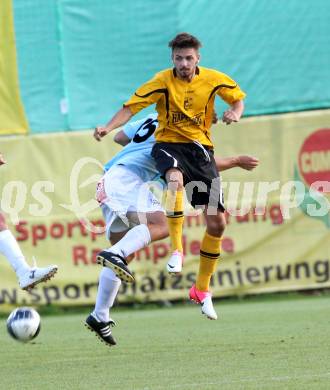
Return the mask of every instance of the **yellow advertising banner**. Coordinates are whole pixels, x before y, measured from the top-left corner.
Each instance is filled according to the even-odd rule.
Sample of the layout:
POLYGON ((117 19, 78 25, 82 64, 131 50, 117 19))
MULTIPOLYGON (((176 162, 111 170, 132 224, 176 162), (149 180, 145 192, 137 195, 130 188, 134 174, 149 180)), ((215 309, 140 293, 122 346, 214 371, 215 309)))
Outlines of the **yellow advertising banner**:
MULTIPOLYGON (((212 282, 212 290, 215 297, 293 290, 330 287, 330 201, 330 110, 243 119, 240 123, 230 126, 216 125, 213 130, 217 156, 229 156, 247 153, 260 158, 260 166, 250 172, 237 168, 223 172, 222 177, 227 209, 227 226, 223 242, 222 258, 212 282)), ((95 186, 102 173, 102 164, 109 160, 121 147, 114 144, 110 135, 100 143, 93 140, 91 131, 45 135, 2 137, 2 150, 9 162, 1 168, 1 208, 6 214, 12 230, 28 260, 34 255, 41 266, 50 263, 59 264, 59 273, 49 283, 39 286, 30 293, 19 291, 14 273, 2 256, 0 266, 0 309, 10 305, 33 304, 51 304, 66 305, 89 304, 94 303, 100 267, 94 262, 98 251, 109 246, 103 234, 98 234, 88 228, 92 226, 104 227, 101 213, 94 198, 95 186), (81 223, 82 219, 89 221, 88 225, 81 223)), ((202 216, 187 208, 184 232, 185 261, 183 274, 174 278, 166 274, 165 266, 170 252, 168 240, 153 243, 147 248, 139 252, 131 265, 137 280, 133 285, 122 285, 119 295, 120 302, 185 299, 198 271, 200 242, 204 234, 205 226, 202 216)))
POLYGON ((0 134, 25 134, 28 130, 28 124, 24 112, 23 106, 20 98, 18 80, 16 56, 16 51, 14 27, 12 4, 12 0, 1 0, 0 13, 0 35, 1 39, 0 44, 0 134))

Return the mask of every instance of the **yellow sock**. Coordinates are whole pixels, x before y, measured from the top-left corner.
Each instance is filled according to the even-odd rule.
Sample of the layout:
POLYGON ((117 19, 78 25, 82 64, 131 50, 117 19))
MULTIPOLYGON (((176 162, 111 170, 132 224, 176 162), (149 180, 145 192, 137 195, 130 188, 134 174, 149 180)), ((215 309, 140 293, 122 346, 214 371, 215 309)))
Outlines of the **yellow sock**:
POLYGON ((184 218, 183 211, 183 191, 177 191, 175 192, 168 190, 166 196, 166 209, 168 225, 169 229, 169 233, 171 241, 171 247, 172 251, 179 250, 177 251, 183 252, 182 241, 182 235, 184 218))
POLYGON ((220 255, 221 245, 221 238, 219 237, 212 236, 205 232, 200 251, 200 257, 199 272, 197 276, 196 288, 201 291, 209 291, 209 286, 211 278, 216 269, 220 255))

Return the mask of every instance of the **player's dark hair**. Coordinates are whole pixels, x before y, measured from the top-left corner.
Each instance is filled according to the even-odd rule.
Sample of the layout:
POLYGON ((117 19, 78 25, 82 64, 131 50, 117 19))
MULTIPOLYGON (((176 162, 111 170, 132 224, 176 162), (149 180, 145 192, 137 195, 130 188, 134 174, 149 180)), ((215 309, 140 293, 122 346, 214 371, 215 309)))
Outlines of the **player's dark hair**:
POLYGON ((193 48, 197 50, 202 46, 201 42, 195 37, 192 35, 188 33, 182 32, 184 33, 179 33, 175 38, 170 41, 168 45, 172 50, 177 49, 189 48, 193 48))

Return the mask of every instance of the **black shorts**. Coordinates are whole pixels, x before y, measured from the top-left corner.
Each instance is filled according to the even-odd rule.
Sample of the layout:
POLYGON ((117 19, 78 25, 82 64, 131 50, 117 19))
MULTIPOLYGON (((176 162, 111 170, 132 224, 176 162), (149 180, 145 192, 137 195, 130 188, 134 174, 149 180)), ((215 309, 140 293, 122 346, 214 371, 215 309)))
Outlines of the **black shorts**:
POLYGON ((176 168, 182 171, 187 199, 194 208, 207 205, 223 212, 225 210, 224 206, 223 195, 221 187, 221 181, 216 166, 213 149, 203 145, 194 143, 169 143, 161 142, 155 144, 152 150, 152 156, 155 160, 157 169, 164 178, 167 171, 172 168, 176 168))

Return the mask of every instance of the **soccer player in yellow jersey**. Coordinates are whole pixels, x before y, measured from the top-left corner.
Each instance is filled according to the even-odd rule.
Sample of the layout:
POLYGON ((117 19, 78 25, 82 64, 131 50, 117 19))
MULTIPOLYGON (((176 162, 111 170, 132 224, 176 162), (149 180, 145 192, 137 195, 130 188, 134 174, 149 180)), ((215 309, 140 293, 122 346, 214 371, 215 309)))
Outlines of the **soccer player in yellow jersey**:
POLYGON ((206 222, 206 230, 201 246, 199 271, 196 282, 190 290, 190 298, 203 306, 201 311, 211 319, 217 319, 217 315, 213 307, 209 284, 212 275, 215 271, 220 254, 221 240, 225 227, 224 207, 219 175, 215 163, 210 132, 214 107, 215 94, 220 97, 230 106, 223 114, 222 121, 227 124, 239 121, 244 109, 243 101, 245 94, 230 77, 215 70, 198 66, 200 58, 199 51, 201 44, 197 38, 187 33, 180 33, 169 43, 172 53, 173 69, 167 69, 158 73, 149 81, 140 87, 135 93, 114 116, 105 127, 96 127, 94 137, 99 140, 111 131, 124 124, 135 114, 147 106, 156 103, 159 124, 155 134, 156 142, 152 152, 157 168, 165 178, 168 185, 166 207, 172 250, 172 255, 167 265, 169 273, 181 273, 183 258, 182 237, 183 219, 183 189, 185 188, 187 197, 193 207, 202 208, 206 222))

